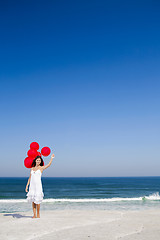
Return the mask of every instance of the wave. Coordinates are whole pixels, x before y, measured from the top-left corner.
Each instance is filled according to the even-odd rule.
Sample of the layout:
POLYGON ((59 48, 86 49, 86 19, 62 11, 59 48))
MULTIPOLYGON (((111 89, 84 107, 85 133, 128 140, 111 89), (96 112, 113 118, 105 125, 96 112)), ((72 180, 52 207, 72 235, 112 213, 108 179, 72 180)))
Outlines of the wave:
MULTIPOLYGON (((43 199, 43 202, 46 203, 54 203, 59 202, 57 203, 64 202, 78 203, 93 202, 113 202, 130 201, 142 201, 149 200, 153 201, 160 200, 160 198, 159 191, 148 196, 137 197, 133 198, 121 198, 117 197, 113 198, 102 198, 98 199, 92 198, 84 199, 67 199, 61 198, 57 199, 51 198, 47 199, 43 199)), ((25 199, 0 199, 0 203, 25 203, 28 201, 25 199)))

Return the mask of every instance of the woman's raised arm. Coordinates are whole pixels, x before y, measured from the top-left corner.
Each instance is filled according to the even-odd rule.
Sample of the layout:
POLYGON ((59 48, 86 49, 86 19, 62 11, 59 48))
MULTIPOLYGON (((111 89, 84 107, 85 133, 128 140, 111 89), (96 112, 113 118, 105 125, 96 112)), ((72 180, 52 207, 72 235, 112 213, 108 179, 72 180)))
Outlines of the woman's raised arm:
POLYGON ((47 165, 43 166, 42 167, 43 171, 44 170, 50 166, 52 162, 52 161, 55 156, 56 155, 52 154, 50 161, 47 165))

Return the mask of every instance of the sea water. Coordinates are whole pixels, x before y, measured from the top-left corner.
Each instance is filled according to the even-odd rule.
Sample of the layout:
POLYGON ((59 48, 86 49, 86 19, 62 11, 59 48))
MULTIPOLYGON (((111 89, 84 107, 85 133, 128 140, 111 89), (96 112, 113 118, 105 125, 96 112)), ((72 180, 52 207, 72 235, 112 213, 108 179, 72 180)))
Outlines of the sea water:
MULTIPOLYGON (((160 208, 160 177, 85 177, 81 178, 63 177, 42 177, 42 182, 44 198, 41 204, 41 210, 85 209, 114 210, 130 210, 156 208, 160 208)), ((20 212, 30 211, 32 208, 32 204, 27 202, 25 189, 28 179, 28 178, 2 177, 4 178, 0 178, 0 212, 4 213, 22 211, 20 212)))

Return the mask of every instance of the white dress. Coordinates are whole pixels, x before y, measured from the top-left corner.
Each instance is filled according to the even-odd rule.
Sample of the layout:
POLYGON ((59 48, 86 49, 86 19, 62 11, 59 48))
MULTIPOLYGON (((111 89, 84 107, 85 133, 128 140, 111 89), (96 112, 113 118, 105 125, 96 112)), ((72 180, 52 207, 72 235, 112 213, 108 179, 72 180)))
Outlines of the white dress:
POLYGON ((40 169, 39 169, 36 171, 31 170, 31 177, 29 191, 26 195, 27 197, 27 201, 30 202, 34 202, 36 204, 40 204, 42 202, 44 195, 42 186, 41 177, 42 174, 40 169))

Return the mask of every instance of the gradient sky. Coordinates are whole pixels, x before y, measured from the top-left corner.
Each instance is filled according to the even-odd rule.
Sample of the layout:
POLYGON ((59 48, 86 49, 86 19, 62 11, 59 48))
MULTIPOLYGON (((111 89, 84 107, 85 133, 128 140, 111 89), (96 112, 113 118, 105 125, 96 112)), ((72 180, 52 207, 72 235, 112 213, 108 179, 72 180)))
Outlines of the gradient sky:
MULTIPOLYGON (((160 170, 160 37, 160 4, 158 0, 146 1, 121 1, 117 0, 109 1, 96 0, 88 1, 63 1, 59 0, 53 1, 13 1, 0 1, 0 110, 1 114, 0 121, 0 139, 1 159, 0 177, 29 177, 30 169, 24 168, 24 161, 31 142, 36 140, 41 146, 49 146, 56 157, 50 167, 43 172, 43 177, 80 177, 134 176, 160 176, 160 170)), ((45 164, 49 163, 50 157, 44 158, 45 164)))

